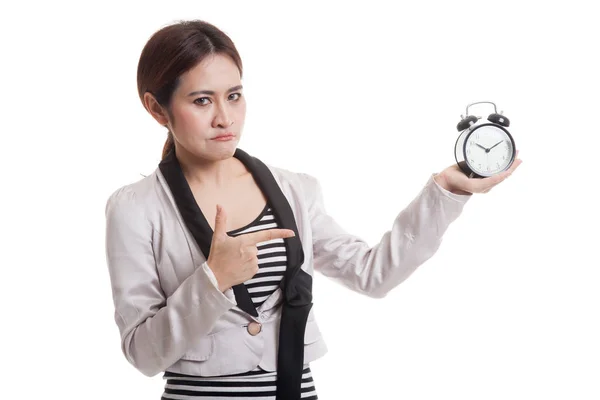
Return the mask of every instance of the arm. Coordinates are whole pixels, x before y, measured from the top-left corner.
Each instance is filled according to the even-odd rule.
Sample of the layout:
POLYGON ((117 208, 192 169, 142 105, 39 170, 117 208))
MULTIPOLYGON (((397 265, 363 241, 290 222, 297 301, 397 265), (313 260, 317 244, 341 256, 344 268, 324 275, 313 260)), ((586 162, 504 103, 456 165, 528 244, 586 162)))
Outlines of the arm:
POLYGON ((449 226, 460 214, 470 196, 451 193, 439 185, 431 176, 424 187, 408 206, 397 215, 390 231, 385 232, 379 243, 372 247, 364 240, 345 231, 325 210, 321 186, 317 179, 307 174, 301 174, 304 178, 305 195, 309 197, 309 211, 313 241, 314 269, 339 282, 353 290, 375 298, 381 298, 407 278, 437 251, 441 243, 443 235, 449 226))
POLYGON ((121 335, 122 351, 129 362, 146 376, 153 376, 164 370, 179 360, 192 344, 194 339, 208 334, 218 318, 235 305, 217 287, 206 262, 196 269, 177 289, 170 297, 166 298, 161 287, 156 267, 152 244, 153 229, 145 215, 143 206, 136 202, 135 193, 129 189, 125 188, 114 192, 107 201, 106 210, 106 254, 115 309, 115 319, 121 335))

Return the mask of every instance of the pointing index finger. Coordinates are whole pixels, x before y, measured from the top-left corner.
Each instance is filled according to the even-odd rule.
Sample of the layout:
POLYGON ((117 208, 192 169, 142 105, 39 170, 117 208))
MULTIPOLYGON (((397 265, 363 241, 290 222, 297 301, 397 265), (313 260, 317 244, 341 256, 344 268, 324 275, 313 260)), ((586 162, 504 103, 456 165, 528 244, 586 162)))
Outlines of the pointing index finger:
POLYGON ((283 229, 276 228, 272 229, 264 230, 261 231, 249 233, 243 236, 246 241, 253 244, 257 244, 257 243, 271 240, 281 238, 287 238, 295 236, 295 231, 288 229, 283 229))

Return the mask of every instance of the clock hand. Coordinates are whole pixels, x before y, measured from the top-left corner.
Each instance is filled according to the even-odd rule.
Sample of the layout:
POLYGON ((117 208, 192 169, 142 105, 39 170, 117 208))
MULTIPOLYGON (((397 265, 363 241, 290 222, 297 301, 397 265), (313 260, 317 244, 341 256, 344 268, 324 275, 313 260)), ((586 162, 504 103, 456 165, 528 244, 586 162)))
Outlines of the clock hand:
POLYGON ((495 147, 503 142, 504 141, 501 141, 497 143, 491 147, 490 148, 489 150, 488 148, 488 151, 494 148, 495 147))
POLYGON ((489 150, 478 143, 475 143, 475 145, 485 150, 486 150, 487 153, 489 150))

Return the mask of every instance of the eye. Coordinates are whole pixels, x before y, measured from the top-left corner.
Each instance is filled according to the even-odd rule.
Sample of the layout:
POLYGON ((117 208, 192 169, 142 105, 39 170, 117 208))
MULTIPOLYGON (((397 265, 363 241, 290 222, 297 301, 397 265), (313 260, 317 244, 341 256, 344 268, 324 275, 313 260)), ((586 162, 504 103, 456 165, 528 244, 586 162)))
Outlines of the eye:
POLYGON ((229 97, 229 99, 234 101, 238 101, 241 97, 242 96, 241 93, 232 93, 229 97))
POLYGON ((194 99, 194 103, 202 106, 209 104, 210 99, 207 97, 201 97, 203 98, 199 98, 195 100, 194 99), (201 102, 198 102, 199 101, 201 102))

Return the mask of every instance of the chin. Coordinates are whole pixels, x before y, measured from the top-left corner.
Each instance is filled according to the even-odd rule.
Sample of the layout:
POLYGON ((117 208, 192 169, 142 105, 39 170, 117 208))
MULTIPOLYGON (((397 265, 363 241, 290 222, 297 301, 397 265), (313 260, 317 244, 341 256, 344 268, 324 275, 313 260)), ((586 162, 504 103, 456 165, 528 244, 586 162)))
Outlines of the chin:
POLYGON ((234 154, 237 148, 237 142, 233 141, 227 143, 227 146, 223 146, 222 144, 221 148, 217 151, 210 151, 210 152, 214 159, 224 159, 228 158, 233 157, 234 154))

